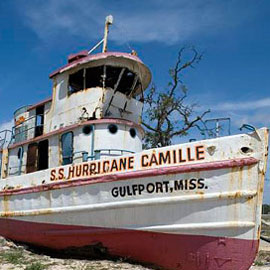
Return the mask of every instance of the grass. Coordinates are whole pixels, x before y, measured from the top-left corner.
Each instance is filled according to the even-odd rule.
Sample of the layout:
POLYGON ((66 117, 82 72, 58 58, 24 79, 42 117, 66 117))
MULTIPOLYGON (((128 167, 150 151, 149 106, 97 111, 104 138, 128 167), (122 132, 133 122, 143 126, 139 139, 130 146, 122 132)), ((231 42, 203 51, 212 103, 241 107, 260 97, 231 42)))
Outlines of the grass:
POLYGON ((265 264, 263 262, 259 261, 255 261, 254 265, 255 263, 255 266, 263 266, 265 264))
POLYGON ((24 270, 43 270, 47 268, 48 267, 44 265, 39 262, 35 262, 33 263, 32 263, 24 268, 24 270))
POLYGON ((14 251, 10 251, 0 254, 0 259, 8 263, 17 265, 19 264, 23 264, 24 262, 24 258, 22 250, 18 250, 14 251))

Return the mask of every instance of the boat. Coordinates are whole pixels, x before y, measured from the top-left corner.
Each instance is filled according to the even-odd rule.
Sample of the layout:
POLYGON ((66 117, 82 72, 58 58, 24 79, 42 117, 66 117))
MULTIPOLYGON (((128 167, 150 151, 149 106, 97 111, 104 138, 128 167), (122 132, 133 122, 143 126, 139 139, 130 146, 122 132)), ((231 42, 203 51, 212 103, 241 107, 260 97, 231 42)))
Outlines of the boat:
POLYGON ((179 144, 161 148, 142 150, 144 131, 141 125, 143 94, 151 80, 151 72, 135 53, 107 52, 107 32, 113 18, 107 16, 102 52, 94 54, 92 50, 69 55, 67 64, 49 75, 53 82, 52 96, 36 104, 22 107, 15 111, 12 131, 0 131, 0 199, 0 235, 9 239, 58 252, 78 251, 87 256, 98 255, 125 259, 168 270, 248 270, 257 254, 259 243, 264 181, 268 151, 268 132, 266 128, 256 129, 252 132, 179 144))

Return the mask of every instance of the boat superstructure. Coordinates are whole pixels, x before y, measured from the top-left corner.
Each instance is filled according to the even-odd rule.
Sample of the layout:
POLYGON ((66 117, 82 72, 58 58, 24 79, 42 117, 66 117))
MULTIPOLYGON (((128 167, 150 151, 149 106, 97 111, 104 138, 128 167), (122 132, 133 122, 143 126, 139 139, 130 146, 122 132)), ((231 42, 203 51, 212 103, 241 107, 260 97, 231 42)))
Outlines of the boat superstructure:
POLYGON ((9 164, 3 164, 1 173, 3 177, 24 174, 72 163, 90 159, 95 159, 97 155, 107 156, 138 152, 142 150, 143 129, 139 126, 143 103, 140 100, 144 91, 150 82, 151 76, 148 69, 137 56, 125 53, 102 53, 94 55, 89 55, 85 51, 69 57, 69 63, 50 75, 53 81, 53 96, 33 106, 26 106, 17 110, 14 115, 15 126, 13 130, 13 140, 9 147, 9 164), (59 136, 61 136, 60 141, 62 149, 59 145, 59 136))
POLYGON ((268 142, 268 130, 264 128, 257 130, 250 134, 243 134, 142 151, 143 130, 140 124, 143 104, 143 93, 151 81, 151 73, 135 53, 105 52, 94 54, 84 51, 68 56, 68 64, 49 75, 53 82, 52 97, 36 104, 22 107, 14 113, 14 127, 9 141, 10 131, 0 132, 1 179, 0 184, 0 234, 14 240, 57 250, 81 250, 85 254, 96 252, 100 255, 118 256, 168 269, 189 270, 248 270, 257 252, 260 233, 260 220, 268 142))

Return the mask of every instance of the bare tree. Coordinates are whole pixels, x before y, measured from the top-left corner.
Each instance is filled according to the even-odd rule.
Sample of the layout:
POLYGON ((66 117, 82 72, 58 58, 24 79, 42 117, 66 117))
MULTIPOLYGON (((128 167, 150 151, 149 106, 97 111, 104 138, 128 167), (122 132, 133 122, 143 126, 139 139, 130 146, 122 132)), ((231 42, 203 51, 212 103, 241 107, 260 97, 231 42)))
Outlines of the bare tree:
POLYGON ((167 146, 171 144, 174 137, 179 136, 186 136, 191 128, 196 128, 201 130, 201 125, 204 125, 203 118, 210 110, 205 111, 199 115, 195 115, 195 108, 199 105, 195 104, 190 104, 186 103, 187 93, 188 93, 187 88, 181 79, 184 71, 190 68, 192 68, 201 61, 203 54, 198 52, 194 47, 184 47, 179 50, 177 60, 175 66, 169 70, 170 77, 170 81, 167 87, 163 90, 158 90, 155 84, 153 84, 145 98, 144 103, 144 111, 142 124, 146 129, 144 144, 144 148, 167 146))

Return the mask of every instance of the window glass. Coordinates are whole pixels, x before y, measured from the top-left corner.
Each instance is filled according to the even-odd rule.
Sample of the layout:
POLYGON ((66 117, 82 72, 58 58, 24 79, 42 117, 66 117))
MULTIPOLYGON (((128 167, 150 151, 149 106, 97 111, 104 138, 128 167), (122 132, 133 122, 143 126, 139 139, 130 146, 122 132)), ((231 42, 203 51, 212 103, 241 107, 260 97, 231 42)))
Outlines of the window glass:
POLYGON ((86 69, 86 88, 101 87, 103 86, 102 83, 103 82, 104 66, 97 66, 99 67, 94 67, 86 69))
POLYGON ((131 89, 135 78, 135 74, 132 72, 126 69, 120 81, 117 91, 118 91, 127 95, 131 92, 131 89))
POLYGON ((110 87, 110 88, 114 89, 115 86, 117 82, 122 69, 123 68, 117 67, 107 66, 106 71, 106 87, 110 87))
POLYGON ((18 175, 21 175, 22 167, 23 163, 23 159, 24 149, 23 147, 19 147, 17 154, 18 158, 18 175))
POLYGON ((107 87, 114 89, 118 81, 120 74, 121 78, 118 85, 116 91, 120 92, 126 95, 129 95, 133 89, 137 89, 140 85, 140 81, 136 79, 136 74, 126 68, 120 67, 110 66, 103 66, 91 67, 86 69, 82 69, 73 74, 69 75, 69 94, 77 92, 84 89, 99 87, 103 87, 103 80, 106 88, 107 87))
POLYGON ((62 165, 64 165, 71 164, 73 161, 73 132, 67 132, 61 136, 61 140, 62 158, 62 165))
POLYGON ((69 78, 69 93, 71 94, 77 92, 81 90, 83 90, 84 86, 83 69, 75 73, 70 75, 69 78))

